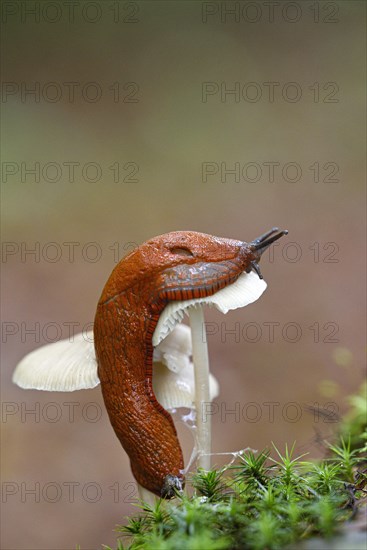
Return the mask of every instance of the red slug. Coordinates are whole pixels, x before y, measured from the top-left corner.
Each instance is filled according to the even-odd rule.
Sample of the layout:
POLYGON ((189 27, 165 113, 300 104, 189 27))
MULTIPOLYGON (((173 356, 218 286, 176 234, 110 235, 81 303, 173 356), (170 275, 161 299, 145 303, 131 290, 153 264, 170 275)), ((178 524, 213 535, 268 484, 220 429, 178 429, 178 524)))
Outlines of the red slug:
POLYGON ((130 458, 132 471, 138 483, 157 495, 169 498, 173 496, 175 488, 181 488, 183 481, 183 455, 171 415, 156 401, 152 386, 152 365, 153 353, 152 336, 161 313, 169 301, 179 301, 210 296, 236 281, 241 274, 253 270, 261 277, 258 262, 262 253, 269 245, 287 232, 283 231, 274 235, 278 229, 274 228, 257 239, 249 243, 188 231, 172 232, 149 240, 120 261, 113 271, 104 288, 97 307, 94 325, 95 348, 103 397, 114 431, 130 458))

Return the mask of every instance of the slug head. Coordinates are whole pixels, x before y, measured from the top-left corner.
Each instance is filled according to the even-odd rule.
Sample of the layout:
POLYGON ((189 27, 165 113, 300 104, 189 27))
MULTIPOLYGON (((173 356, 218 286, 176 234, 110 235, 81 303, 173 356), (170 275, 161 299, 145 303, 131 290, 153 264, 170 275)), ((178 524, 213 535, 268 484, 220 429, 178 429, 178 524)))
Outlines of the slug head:
POLYGON ((206 270, 211 273, 214 279, 216 266, 225 264, 235 278, 243 272, 255 271, 262 278, 258 265, 262 253, 276 240, 288 232, 283 230, 277 234, 278 228, 272 229, 249 243, 231 239, 215 237, 207 234, 190 231, 178 231, 161 235, 147 241, 121 260, 114 270, 105 288, 101 297, 102 302, 109 300, 119 293, 137 283, 150 281, 151 290, 157 288, 162 285, 162 277, 171 275, 173 277, 184 278, 182 271, 171 271, 178 266, 196 266, 196 270, 186 269, 187 278, 192 281, 192 286, 196 284, 195 279, 201 275, 204 279, 206 270))
POLYGON ((146 268, 152 272, 162 271, 168 268, 183 264, 188 265, 200 263, 218 263, 237 259, 242 266, 244 271, 251 270, 253 262, 259 262, 262 254, 270 245, 289 231, 283 231, 277 232, 279 228, 274 228, 248 243, 237 240, 217 237, 201 233, 189 231, 178 231, 159 236, 144 243, 139 249, 140 257, 146 268))

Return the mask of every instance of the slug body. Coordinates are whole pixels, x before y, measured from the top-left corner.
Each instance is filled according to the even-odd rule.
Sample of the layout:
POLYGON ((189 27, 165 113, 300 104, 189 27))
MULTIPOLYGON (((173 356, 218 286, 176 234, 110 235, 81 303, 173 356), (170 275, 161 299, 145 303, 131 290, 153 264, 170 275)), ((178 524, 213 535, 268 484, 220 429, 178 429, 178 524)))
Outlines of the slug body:
POLYGON ((152 367, 153 353, 152 336, 161 313, 169 301, 186 300, 209 296, 235 281, 242 273, 253 269, 259 273, 257 263, 262 252, 275 238, 265 239, 276 230, 272 230, 252 243, 248 243, 187 231, 168 233, 147 241, 119 262, 106 283, 97 307, 94 325, 95 348, 103 396, 112 426, 123 447, 129 456, 133 474, 139 484, 157 495, 171 496, 164 489, 168 476, 183 482, 183 455, 171 415, 156 401, 152 386, 152 367))

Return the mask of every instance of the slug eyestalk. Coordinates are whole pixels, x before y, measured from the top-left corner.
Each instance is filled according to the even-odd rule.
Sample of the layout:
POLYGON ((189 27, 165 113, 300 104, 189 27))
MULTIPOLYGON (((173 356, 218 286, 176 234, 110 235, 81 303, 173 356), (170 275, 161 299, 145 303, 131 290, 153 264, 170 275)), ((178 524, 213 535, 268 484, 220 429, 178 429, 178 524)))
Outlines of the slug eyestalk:
POLYGON ((247 273, 252 269, 256 272, 260 279, 263 279, 262 273, 258 264, 262 255, 272 244, 283 236, 288 234, 288 230, 282 230, 276 235, 273 234, 280 230, 278 227, 275 227, 270 230, 251 242, 249 244, 251 249, 257 253, 256 259, 251 261, 247 273))

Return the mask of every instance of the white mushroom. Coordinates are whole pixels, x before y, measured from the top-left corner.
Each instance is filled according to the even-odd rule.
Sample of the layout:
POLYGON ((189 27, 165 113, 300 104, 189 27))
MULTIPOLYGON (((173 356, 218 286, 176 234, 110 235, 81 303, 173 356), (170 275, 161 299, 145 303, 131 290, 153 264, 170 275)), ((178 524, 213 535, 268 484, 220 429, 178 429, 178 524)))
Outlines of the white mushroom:
MULTIPOLYGON (((68 339, 46 345, 26 355, 18 364, 13 375, 13 382, 23 389, 33 389, 49 391, 69 392, 77 390, 94 388, 100 384, 97 372, 97 364, 93 341, 93 331, 76 334, 72 341, 68 339)), ((165 409, 170 410, 182 407, 193 407, 195 396, 194 367, 191 360, 192 352, 191 332, 189 327, 185 325, 179 325, 154 349, 153 360, 153 387, 157 399, 165 409)), ((211 375, 210 380, 210 400, 214 399, 219 393, 218 382, 211 375)))

